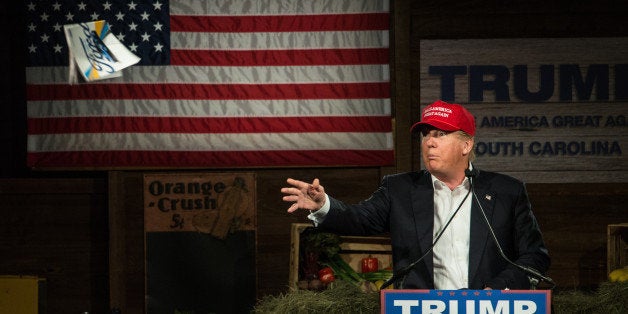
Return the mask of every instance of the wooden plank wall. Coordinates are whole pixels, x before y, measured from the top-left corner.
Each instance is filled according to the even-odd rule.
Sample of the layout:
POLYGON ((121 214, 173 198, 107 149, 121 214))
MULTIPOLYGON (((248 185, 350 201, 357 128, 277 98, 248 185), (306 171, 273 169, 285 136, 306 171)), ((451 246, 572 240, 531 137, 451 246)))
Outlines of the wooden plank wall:
POLYGON ((574 289, 591 289, 596 287, 607 278, 607 225, 628 222, 628 184, 608 184, 531 184, 527 186, 534 212, 540 225, 553 262, 547 274, 558 284, 557 290, 574 289))
POLYGON ((46 290, 45 303, 48 313, 82 313, 86 311, 104 313, 108 307, 108 263, 107 206, 105 180, 101 178, 64 178, 60 179, 0 179, 0 275, 29 275, 45 278, 46 290))

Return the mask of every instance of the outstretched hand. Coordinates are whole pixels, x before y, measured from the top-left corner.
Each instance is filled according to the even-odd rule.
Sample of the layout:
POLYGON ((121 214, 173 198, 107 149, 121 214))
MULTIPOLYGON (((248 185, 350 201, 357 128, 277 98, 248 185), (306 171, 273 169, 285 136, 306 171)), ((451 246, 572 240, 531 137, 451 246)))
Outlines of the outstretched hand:
POLYGON ((287 182, 292 187, 285 187, 281 189, 281 192, 285 194, 282 199, 287 202, 292 202, 292 204, 287 210, 290 214, 298 209, 304 209, 312 211, 315 211, 321 208, 325 202, 325 194, 323 186, 320 185, 319 179, 314 179, 311 184, 301 181, 289 178, 288 177, 287 182))

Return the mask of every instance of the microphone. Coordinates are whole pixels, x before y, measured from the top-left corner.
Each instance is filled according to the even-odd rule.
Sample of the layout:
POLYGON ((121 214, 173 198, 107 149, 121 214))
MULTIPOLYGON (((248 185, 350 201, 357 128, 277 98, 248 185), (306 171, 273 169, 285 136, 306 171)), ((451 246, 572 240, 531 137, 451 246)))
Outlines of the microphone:
POLYGON ((480 172, 476 169, 471 169, 473 170, 467 169, 465 171, 465 176, 469 178, 471 186, 471 189, 473 189, 473 186, 471 180, 475 178, 479 173, 480 172))
POLYGON ((552 285, 552 290, 556 285, 552 279, 542 274, 534 268, 527 266, 521 265, 510 260, 505 254, 487 217, 484 210, 482 205, 479 200, 475 192, 473 179, 479 174, 479 171, 475 169, 471 170, 465 170, 465 175, 469 177, 470 183, 470 188, 472 195, 472 197, 478 205, 483 218, 486 223, 488 227, 493 240, 495 243, 501 256, 505 261, 521 270, 527 274, 532 286, 535 287, 539 280, 544 281, 552 285))
MULTIPOLYGON (((404 277, 420 262, 432 251, 435 245, 444 233, 444 232, 463 205, 470 194, 471 193, 471 189, 468 190, 465 196, 456 209, 451 217, 450 217, 441 231, 436 237, 431 245, 428 249, 423 255, 413 262, 405 267, 394 273, 392 277, 387 280, 381 287, 380 289, 383 289, 391 285, 391 284, 404 277)), ((465 169, 465 175, 468 177, 467 171, 470 171, 465 169)))

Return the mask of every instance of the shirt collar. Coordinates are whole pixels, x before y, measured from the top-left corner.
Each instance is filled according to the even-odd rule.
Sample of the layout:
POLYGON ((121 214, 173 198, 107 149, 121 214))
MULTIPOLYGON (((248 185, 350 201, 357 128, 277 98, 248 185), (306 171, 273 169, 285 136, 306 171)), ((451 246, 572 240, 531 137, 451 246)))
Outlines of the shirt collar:
MULTIPOLYGON (((433 187, 436 191, 436 189, 440 189, 447 186, 446 185, 446 184, 438 179, 433 175, 430 174, 430 175, 432 182, 433 187)), ((461 184, 461 185, 466 186, 468 185, 469 178, 467 177, 465 177, 465 178, 461 184)), ((473 166, 471 162, 469 162, 468 170, 473 170, 473 166)))

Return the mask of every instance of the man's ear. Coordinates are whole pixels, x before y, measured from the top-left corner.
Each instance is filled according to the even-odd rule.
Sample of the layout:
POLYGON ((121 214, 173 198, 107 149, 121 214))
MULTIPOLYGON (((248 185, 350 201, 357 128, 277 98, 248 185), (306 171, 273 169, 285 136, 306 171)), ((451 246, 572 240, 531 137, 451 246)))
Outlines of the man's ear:
POLYGON ((464 155, 469 155, 474 146, 474 139, 472 138, 468 138, 463 141, 464 145, 463 150, 464 155))

